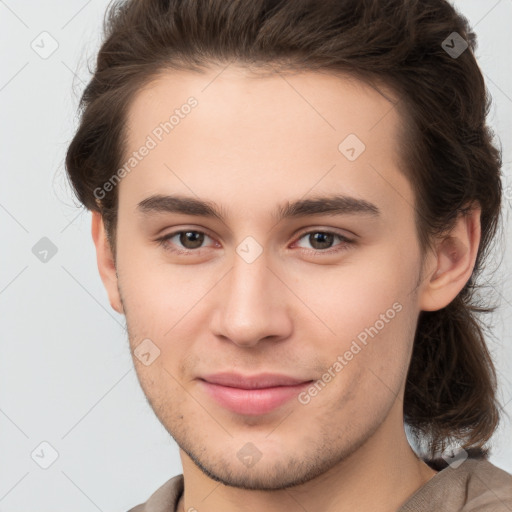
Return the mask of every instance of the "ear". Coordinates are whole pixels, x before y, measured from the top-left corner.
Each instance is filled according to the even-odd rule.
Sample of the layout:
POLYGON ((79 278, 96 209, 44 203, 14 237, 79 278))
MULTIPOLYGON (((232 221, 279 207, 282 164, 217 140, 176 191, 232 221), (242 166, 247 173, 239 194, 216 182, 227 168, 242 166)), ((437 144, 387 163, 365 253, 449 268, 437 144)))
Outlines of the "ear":
POLYGON ((454 227, 450 233, 437 242, 435 253, 428 258, 428 265, 429 271, 425 280, 422 284, 422 289, 419 296, 419 304, 420 310, 429 311, 436 311, 448 305, 460 292, 470 278, 474 268, 481 235, 481 229, 480 220, 481 210, 480 206, 474 206, 466 215, 460 214, 454 227))
POLYGON ((100 213, 92 211, 92 236, 96 249, 98 270, 108 295, 110 304, 113 309, 119 313, 124 314, 118 287, 118 279, 114 259, 112 253, 106 234, 103 219, 100 213))

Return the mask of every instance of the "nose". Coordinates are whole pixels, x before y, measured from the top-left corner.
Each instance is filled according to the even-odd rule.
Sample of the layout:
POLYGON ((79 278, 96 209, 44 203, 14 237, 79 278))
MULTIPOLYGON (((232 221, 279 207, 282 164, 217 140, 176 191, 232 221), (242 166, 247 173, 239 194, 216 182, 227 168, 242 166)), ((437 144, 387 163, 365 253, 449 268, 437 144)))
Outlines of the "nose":
POLYGON ((217 336, 228 340, 241 347, 255 347, 263 341, 277 341, 289 337, 293 329, 293 325, 289 309, 291 305, 290 292, 283 283, 281 279, 276 276, 277 272, 267 266, 268 262, 263 254, 250 264, 236 254, 232 269, 215 289, 215 305, 210 327, 212 332, 217 336))

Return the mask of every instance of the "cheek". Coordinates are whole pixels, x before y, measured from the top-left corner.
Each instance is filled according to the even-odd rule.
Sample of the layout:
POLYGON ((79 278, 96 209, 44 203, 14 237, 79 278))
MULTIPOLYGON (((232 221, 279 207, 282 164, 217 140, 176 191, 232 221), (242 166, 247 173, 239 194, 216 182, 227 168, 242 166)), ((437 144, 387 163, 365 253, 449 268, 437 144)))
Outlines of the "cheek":
POLYGON ((213 284, 215 276, 209 276, 204 272, 194 272, 191 265, 184 268, 161 261, 154 257, 155 251, 145 250, 121 250, 119 252, 118 266, 119 282, 123 300, 126 307, 126 316, 131 319, 134 329, 140 332, 149 329, 153 335, 162 338, 186 315, 190 312, 213 284))
MULTIPOLYGON (((355 320, 347 316, 344 324, 340 321, 336 325, 339 335, 335 343, 325 341, 321 342, 325 372, 320 380, 326 383, 325 391, 318 392, 319 400, 312 398, 313 409, 317 408, 322 415, 326 408, 341 418, 349 418, 349 423, 353 424, 354 432, 367 428, 366 421, 383 416, 398 396, 406 378, 414 336, 414 323, 410 318, 415 314, 413 305, 396 301, 389 307, 369 309, 368 304, 364 305, 369 320, 355 320)), ((325 387, 320 383, 320 388, 325 387)))
MULTIPOLYGON (((376 408, 379 402, 386 404, 397 395, 405 379, 414 337, 417 314, 415 296, 411 292, 417 276, 413 260, 402 261, 399 250, 391 247, 387 251, 379 250, 377 254, 368 254, 368 259, 353 260, 350 265, 334 268, 328 272, 324 269, 301 280, 301 288, 296 292, 312 310, 317 312, 322 321, 313 323, 302 321, 302 328, 317 340, 317 346, 326 370, 331 369, 334 385, 329 385, 333 397, 358 398, 358 403, 366 402, 376 408)), ((326 382, 331 377, 324 374, 326 382)))
POLYGON ((149 368, 142 365, 137 365, 136 369, 139 382, 142 389, 157 417, 166 425, 177 424, 183 420, 183 413, 186 409, 188 403, 190 410, 187 414, 187 422, 189 422, 191 413, 194 412, 193 401, 191 404, 189 395, 180 384, 173 368, 168 368, 168 364, 162 362, 164 358, 160 357, 159 360, 155 361, 149 368))
POLYGON ((296 269, 285 278, 293 284, 293 289, 304 305, 301 309, 307 314, 297 318, 307 318, 309 322, 313 319, 319 331, 323 331, 333 341, 345 342, 360 335, 364 338, 364 331, 376 326, 379 331, 391 331, 390 326, 399 325, 404 314, 399 311, 404 309, 407 304, 414 301, 414 296, 411 292, 416 284, 417 270, 413 259, 404 260, 399 250, 391 245, 385 246, 381 244, 363 252, 350 255, 337 266, 309 266, 307 273, 302 269, 296 269))

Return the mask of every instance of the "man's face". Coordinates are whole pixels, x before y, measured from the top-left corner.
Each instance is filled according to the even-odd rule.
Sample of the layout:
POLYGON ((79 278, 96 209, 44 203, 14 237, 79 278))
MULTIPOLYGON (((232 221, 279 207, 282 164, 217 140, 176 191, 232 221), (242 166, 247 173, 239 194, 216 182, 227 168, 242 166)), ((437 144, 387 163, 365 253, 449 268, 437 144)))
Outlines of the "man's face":
POLYGON ((150 151, 120 182, 117 239, 118 285, 127 322, 131 348, 143 357, 133 357, 139 380, 157 416, 182 449, 205 473, 229 485, 251 488, 276 488, 308 480, 330 469, 357 450, 366 450, 385 429, 401 429, 403 391, 419 309, 417 287, 421 256, 415 232, 413 190, 398 169, 397 135, 400 119, 392 104, 371 88, 355 80, 314 73, 257 77, 231 66, 219 75, 220 68, 204 74, 184 72, 166 74, 139 93, 130 109, 127 157, 146 144, 150 151), (229 408, 216 400, 201 377, 222 372, 233 372, 246 376, 272 372, 311 382, 291 391, 290 398, 276 405, 265 397, 244 399, 236 392, 229 408), (366 202, 366 208, 315 213, 305 209, 279 219, 278 212, 290 203, 327 196, 346 196, 366 202), (172 195, 205 201, 217 209, 222 218, 165 211, 171 201, 143 201, 151 197, 172 195), (166 133, 161 126, 177 110, 174 127, 166 133), (181 108, 193 96, 196 106, 181 108), (165 242, 158 240, 181 230, 165 242))

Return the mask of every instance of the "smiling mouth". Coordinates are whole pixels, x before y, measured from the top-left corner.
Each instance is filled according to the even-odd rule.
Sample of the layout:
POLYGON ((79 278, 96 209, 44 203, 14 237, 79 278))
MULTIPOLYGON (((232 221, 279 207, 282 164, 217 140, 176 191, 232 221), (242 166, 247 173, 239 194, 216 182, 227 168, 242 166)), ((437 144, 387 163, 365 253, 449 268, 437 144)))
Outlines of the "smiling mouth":
MULTIPOLYGON (((260 379, 260 381, 252 380, 250 384, 247 380, 243 381, 237 376, 231 379, 225 377, 223 383, 228 381, 230 385, 213 382, 203 379, 199 379, 199 383, 206 394, 222 407, 238 414, 249 415, 255 416, 268 413, 276 409, 298 395, 303 389, 311 384, 312 380, 306 381, 297 381, 297 379, 287 379, 291 384, 265 385, 264 379, 260 379), (238 384, 234 385, 236 381, 238 384)), ((285 381, 286 379, 281 378, 281 382, 285 381)), ((272 379, 267 379, 268 384, 272 379)), ((274 378, 275 382, 280 378, 274 378)))

